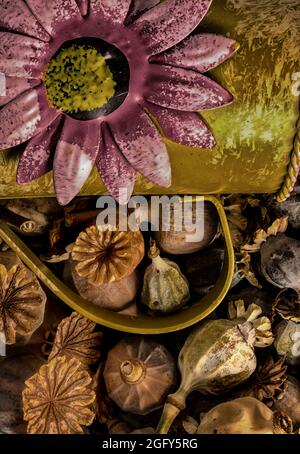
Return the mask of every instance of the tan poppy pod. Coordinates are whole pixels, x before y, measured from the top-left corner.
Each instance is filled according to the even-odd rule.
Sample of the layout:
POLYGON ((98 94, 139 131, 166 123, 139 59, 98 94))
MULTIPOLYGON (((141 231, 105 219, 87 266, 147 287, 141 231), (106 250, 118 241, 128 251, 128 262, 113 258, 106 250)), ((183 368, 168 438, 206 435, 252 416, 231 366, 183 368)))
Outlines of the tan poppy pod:
POLYGON ((142 292, 141 297, 141 302, 151 310, 157 312, 166 314, 174 312, 187 303, 190 298, 189 285, 187 280, 176 263, 160 257, 160 252, 156 245, 155 241, 150 240, 150 249, 148 254, 152 262, 147 268, 145 272, 142 292))
POLYGON ((11 345, 20 342, 27 342, 35 331, 37 330, 42 323, 44 318, 45 306, 47 298, 36 277, 20 260, 13 252, 0 252, 0 333, 4 333, 6 345, 11 345))
POLYGON ((172 357, 163 345, 144 337, 131 337, 121 341, 109 352, 104 372, 104 378, 107 391, 109 396, 123 411, 136 414, 145 415, 161 407, 167 394, 176 383, 176 368, 175 363, 172 357))
POLYGON ((176 216, 174 213, 174 207, 170 209, 171 217, 170 230, 166 231, 159 231, 154 233, 154 237, 161 251, 169 254, 176 255, 191 254, 201 250, 209 246, 216 237, 217 236, 219 223, 216 211, 213 205, 207 202, 204 205, 203 219, 196 220, 196 212, 195 205, 191 206, 187 203, 185 209, 189 209, 191 211, 190 215, 194 225, 197 221, 197 226, 199 230, 199 234, 191 241, 191 234, 186 229, 184 225, 182 231, 176 232, 174 226, 174 217, 176 216))
POLYGON ((243 397, 218 405, 208 412, 203 418, 197 431, 197 434, 274 434, 273 413, 266 405, 254 398, 250 397, 243 397))
POLYGON ((291 419, 295 428, 298 429, 300 426, 300 383, 294 376, 289 376, 286 383, 286 388, 281 399, 275 400, 271 410, 277 411, 281 411, 288 415, 291 419))
POLYGON ((118 230, 114 231, 111 227, 103 228, 99 226, 93 226, 80 233, 72 249, 72 259, 76 264, 76 271, 79 276, 86 278, 89 284, 100 286, 101 285, 116 282, 132 274, 144 256, 144 240, 140 231, 120 231, 118 230))
POLYGON ((94 285, 89 283, 87 277, 80 276, 77 271, 74 262, 71 264, 72 280, 80 296, 86 300, 96 305, 105 309, 118 312, 128 308, 135 303, 137 293, 140 286, 140 282, 138 274, 135 269, 130 275, 125 277, 118 281, 101 285, 94 285))

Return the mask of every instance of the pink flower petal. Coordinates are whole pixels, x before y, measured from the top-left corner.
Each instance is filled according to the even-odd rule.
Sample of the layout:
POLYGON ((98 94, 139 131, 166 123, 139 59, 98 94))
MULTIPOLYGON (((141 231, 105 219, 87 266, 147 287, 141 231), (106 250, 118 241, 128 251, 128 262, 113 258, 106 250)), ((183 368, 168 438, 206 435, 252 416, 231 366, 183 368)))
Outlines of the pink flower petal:
POLYGON ((49 107, 47 103, 46 93, 44 88, 41 84, 39 87, 27 91, 16 98, 0 110, 0 148, 5 149, 18 145, 28 140, 48 126, 60 113, 54 109, 49 107))
POLYGON ((53 153, 58 139, 59 127, 62 120, 62 116, 59 116, 46 128, 39 134, 31 139, 22 155, 18 166, 17 175, 17 182, 20 184, 28 183, 40 177, 52 169, 53 153))
POLYGON ((99 18, 104 17, 105 19, 114 23, 123 24, 127 16, 130 6, 132 0, 90 0, 90 13, 97 14, 99 18))
POLYGON ((58 201, 62 205, 68 204, 80 191, 90 174, 99 150, 100 138, 100 126, 98 121, 81 122, 67 117, 56 149, 53 168, 54 172, 54 183, 58 201))
POLYGON ((96 160, 96 165, 105 186, 115 199, 122 205, 127 204, 132 194, 134 187, 136 173, 133 168, 123 156, 115 142, 107 125, 103 123, 102 136, 102 142, 100 147, 100 151, 96 160))
POLYGON ((5 95, 2 97, 0 92, 0 107, 5 105, 14 99, 19 95, 30 89, 35 87, 40 84, 40 80, 33 80, 35 79, 30 80, 21 78, 11 77, 5 77, 5 83, 4 81, 5 89, 5 95))
POLYGON ((88 0, 76 0, 76 2, 79 8, 82 15, 82 16, 86 16, 88 14, 89 2, 88 0))
POLYGON ((144 14, 135 22, 134 27, 138 28, 148 46, 149 50, 152 55, 163 51, 175 45, 189 35, 195 29, 205 16, 211 4, 212 0, 166 0, 144 14))
POLYGON ((153 104, 147 103, 147 108, 151 114, 155 117, 167 138, 177 143, 191 147, 207 148, 211 148, 215 146, 216 142, 209 128, 197 113, 191 112, 176 111, 160 107, 153 104))
POLYGON ((34 38, 20 35, 8 32, 0 32, 0 71, 8 76, 23 77, 31 79, 39 79, 41 78, 45 62, 44 59, 46 50, 49 46, 47 44, 34 38))
POLYGON ((0 27, 5 29, 22 33, 41 39, 43 41, 49 41, 50 37, 49 36, 37 21, 23 0, 1 0, 0 5, 0 27))
POLYGON ((153 61, 159 61, 166 64, 183 68, 193 69, 202 73, 209 71, 222 63, 232 56, 232 55, 238 48, 237 42, 233 40, 220 35, 208 34, 200 34, 191 36, 172 49, 160 55, 153 57, 153 61))
POLYGON ((134 110, 128 113, 127 117, 114 122, 110 124, 113 136, 122 153, 134 168, 151 181, 161 186, 169 187, 171 183, 171 168, 167 149, 158 131, 147 115, 141 110, 132 109, 134 110))
POLYGON ((132 6, 130 12, 130 18, 134 18, 136 15, 146 11, 152 8, 161 2, 159 1, 161 0, 133 0, 132 2, 132 6))
POLYGON ((195 71, 161 65, 156 65, 152 64, 153 77, 152 90, 147 99, 155 104, 165 107, 177 110, 190 111, 198 111, 216 108, 222 106, 231 102, 233 98, 231 94, 211 79, 202 75, 195 71))
POLYGON ((28 5, 40 23, 48 33, 53 37, 56 33, 58 28, 62 28, 65 22, 72 20, 78 20, 79 24, 82 20, 82 17, 79 10, 75 0, 26 0, 28 5))

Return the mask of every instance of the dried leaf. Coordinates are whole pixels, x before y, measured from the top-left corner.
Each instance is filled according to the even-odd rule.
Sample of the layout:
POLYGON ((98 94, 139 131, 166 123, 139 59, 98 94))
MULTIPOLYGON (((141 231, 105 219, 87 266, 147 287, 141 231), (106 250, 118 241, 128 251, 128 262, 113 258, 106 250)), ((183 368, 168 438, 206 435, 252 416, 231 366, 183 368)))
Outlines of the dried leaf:
POLYGON ((4 333, 5 339, 7 344, 16 344, 17 336, 26 337, 31 335, 41 324, 43 320, 46 300, 46 296, 34 274, 29 271, 23 264, 17 264, 8 270, 4 265, 0 264, 0 332, 4 333))
POLYGON ((80 315, 74 312, 71 316, 66 318, 59 324, 55 338, 52 350, 49 356, 49 360, 62 355, 66 356, 68 360, 73 357, 78 359, 85 365, 91 365, 97 362, 101 355, 100 348, 103 336, 101 332, 94 332, 96 325, 95 323, 80 315))
POLYGON ((91 408, 95 400, 95 393, 92 388, 92 380, 88 372, 82 368, 80 361, 75 358, 68 360, 63 355, 54 359, 47 364, 42 366, 38 373, 25 382, 25 389, 23 392, 23 398, 24 420, 28 422, 27 432, 33 434, 75 434, 83 432, 82 426, 88 426, 93 422, 95 415, 91 408))
POLYGON ((252 269, 251 258, 249 252, 245 251, 240 251, 240 253, 236 255, 236 263, 238 275, 240 279, 246 279, 249 283, 255 287, 260 288, 262 288, 255 276, 255 275, 252 269))
POLYGON ((251 253, 258 252, 260 249, 262 244, 266 241, 269 236, 275 236, 279 233, 284 233, 288 226, 288 217, 281 217, 283 218, 276 219, 273 223, 267 230, 259 229, 255 232, 252 244, 244 244, 241 248, 241 250, 251 253))
POLYGON ((144 240, 140 231, 115 231, 111 228, 105 228, 93 226, 87 229, 79 235, 72 250, 72 258, 76 263, 76 270, 79 275, 87 278, 89 283, 95 285, 101 285, 118 281, 132 273, 144 256, 144 240))

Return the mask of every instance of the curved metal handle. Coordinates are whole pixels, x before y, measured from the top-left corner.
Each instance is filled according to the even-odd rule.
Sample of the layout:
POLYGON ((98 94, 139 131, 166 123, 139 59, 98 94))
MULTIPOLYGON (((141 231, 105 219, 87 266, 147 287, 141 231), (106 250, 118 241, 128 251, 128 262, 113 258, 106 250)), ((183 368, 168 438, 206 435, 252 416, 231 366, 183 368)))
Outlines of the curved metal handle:
POLYGON ((135 317, 118 314, 114 312, 103 309, 90 303, 82 298, 68 287, 56 276, 52 273, 49 269, 4 222, 0 220, 0 236, 19 257, 45 285, 48 289, 52 292, 60 299, 77 312, 99 324, 113 329, 130 333, 141 334, 159 334, 171 332, 186 328, 198 322, 208 316, 222 301, 230 288, 234 273, 234 252, 226 216, 224 209, 219 199, 213 196, 204 196, 204 201, 211 202, 217 210, 222 228, 225 246, 225 254, 224 261, 221 273, 217 282, 211 291, 202 299, 188 308, 184 309, 177 313, 165 316, 155 318, 142 314, 135 317))

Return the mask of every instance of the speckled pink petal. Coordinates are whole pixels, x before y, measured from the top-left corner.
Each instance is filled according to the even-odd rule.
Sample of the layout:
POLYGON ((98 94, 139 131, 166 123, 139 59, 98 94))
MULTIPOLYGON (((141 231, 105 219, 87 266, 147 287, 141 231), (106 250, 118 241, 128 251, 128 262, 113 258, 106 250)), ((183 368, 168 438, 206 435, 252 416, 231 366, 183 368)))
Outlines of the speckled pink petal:
POLYGON ((41 78, 45 62, 44 60, 46 51, 49 45, 37 39, 9 32, 0 32, 0 71, 8 76, 23 77, 31 79, 39 79, 41 78))
POLYGON ((58 28, 60 28, 64 26, 67 21, 77 19, 80 23, 82 18, 78 7, 75 0, 26 0, 26 2, 40 23, 48 33, 52 36, 54 36, 58 28))
POLYGON ((52 169, 53 155, 58 138, 59 128, 62 120, 62 116, 59 116, 46 128, 39 134, 31 139, 24 151, 19 162, 17 173, 17 182, 20 184, 28 183, 40 177, 52 169))
POLYGON ((130 6, 131 0, 90 0, 90 14, 98 14, 99 18, 104 17, 105 19, 114 23, 123 24, 127 16, 130 6))
POLYGON ((8 104, 0 110, 0 149, 6 149, 20 144, 28 140, 37 134, 38 134, 52 122, 60 113, 54 109, 49 107, 47 103, 46 93, 44 88, 41 84, 39 87, 30 90, 22 94, 8 104))
POLYGON ((2 97, 0 92, 0 107, 4 106, 9 102, 14 99, 19 95, 23 93, 31 88, 35 87, 40 84, 40 80, 33 80, 35 79, 30 80, 21 78, 11 77, 6 76, 4 84, 5 84, 5 89, 2 97))
POLYGON ((175 45, 185 38, 195 29, 205 16, 211 4, 212 0, 166 0, 145 13, 135 22, 134 27, 138 28, 148 47, 149 51, 152 55, 163 51, 175 45))
POLYGON ((169 187, 171 183, 171 168, 167 149, 158 131, 145 112, 139 109, 135 112, 128 112, 128 117, 111 124, 110 124, 113 136, 122 153, 134 168, 151 181, 161 186, 169 187))
POLYGON ((237 42, 233 40, 220 35, 208 34, 192 35, 172 49, 159 55, 154 56, 152 61, 157 61, 174 66, 185 68, 193 69, 202 73, 211 70, 231 57, 232 55, 238 48, 237 42))
POLYGON ((132 3, 132 5, 130 11, 130 18, 134 18, 136 15, 146 11, 152 8, 161 2, 159 1, 161 0, 133 0, 132 3))
POLYGON ((88 14, 89 4, 89 0, 76 0, 76 2, 79 8, 82 15, 82 16, 86 16, 88 14))
POLYGON ((96 160, 96 165, 105 186, 112 196, 122 205, 127 204, 132 194, 134 186, 136 173, 134 169, 123 156, 115 142, 106 124, 103 124, 102 135, 102 141, 100 147, 100 151, 96 160))
POLYGON ((56 148, 53 168, 54 172, 54 181, 57 198, 61 205, 67 205, 79 192, 88 178, 90 174, 99 151, 100 137, 100 126, 98 122, 91 121, 85 122, 74 120, 70 118, 66 118, 61 135, 56 148))
POLYGON ((208 148, 215 147, 216 143, 212 133, 209 128, 197 113, 189 112, 177 111, 160 107, 153 104, 147 103, 146 107, 153 116, 155 117, 167 138, 177 143, 191 147, 208 148))
POLYGON ((224 105, 230 103, 233 99, 232 95, 218 84, 209 78, 200 74, 195 71, 155 64, 152 65, 153 77, 152 90, 147 99, 155 104, 165 107, 177 110, 190 111, 198 111, 216 108, 224 105))
POLYGON ((41 26, 31 12, 23 0, 0 0, 0 27, 5 29, 22 33, 41 39, 43 41, 49 41, 50 37, 41 26))

